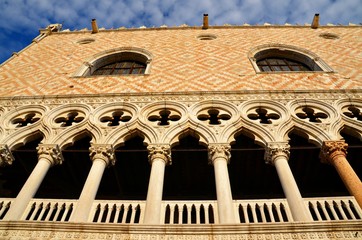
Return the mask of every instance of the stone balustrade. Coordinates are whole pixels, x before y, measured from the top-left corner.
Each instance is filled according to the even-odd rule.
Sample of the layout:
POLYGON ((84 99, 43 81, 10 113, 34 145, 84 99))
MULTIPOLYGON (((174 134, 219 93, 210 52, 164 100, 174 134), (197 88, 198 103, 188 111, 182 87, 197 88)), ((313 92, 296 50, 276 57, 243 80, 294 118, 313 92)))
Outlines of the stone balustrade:
MULTIPOLYGON (((162 201, 161 216, 162 223, 174 225, 181 224, 218 224, 218 208, 217 201, 207 200, 209 201, 162 201)), ((260 199, 256 200, 233 200, 234 211, 239 223, 281 223, 294 222, 293 218, 286 199, 260 199)), ((110 200, 95 200, 92 206, 90 214, 87 222, 99 223, 138 224, 143 223, 146 201, 110 200)), ((361 221, 362 217, 362 211, 353 197, 304 198, 303 201, 311 213, 314 222, 327 221, 352 221, 356 220, 361 221)), ((77 200, 43 199, 32 199, 22 216, 20 220, 31 221, 60 222, 70 222, 70 219, 77 204, 77 200)), ((5 198, 0 200, 0 221, 5 216, 11 205, 13 199, 5 198)))

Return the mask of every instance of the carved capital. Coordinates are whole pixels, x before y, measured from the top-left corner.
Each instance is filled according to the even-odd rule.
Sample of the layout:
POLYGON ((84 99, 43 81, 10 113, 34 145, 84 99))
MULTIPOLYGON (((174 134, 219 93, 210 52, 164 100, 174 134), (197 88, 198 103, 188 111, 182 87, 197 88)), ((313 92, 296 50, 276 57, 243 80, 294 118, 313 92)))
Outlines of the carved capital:
POLYGON ((336 156, 340 156, 341 155, 346 158, 348 145, 344 140, 338 140, 336 141, 324 141, 319 155, 320 158, 323 163, 332 163, 336 156))
POLYGON ((161 159, 167 164, 171 164, 171 150, 169 145, 165 144, 150 144, 147 148, 149 155, 148 153, 148 157, 150 164, 156 159, 161 159))
POLYGON ((92 161, 99 159, 105 161, 106 164, 114 165, 115 163, 116 157, 115 159, 114 149, 112 145, 108 144, 91 144, 91 147, 89 148, 90 152, 90 157, 92 161))
POLYGON ((224 159, 229 163, 231 155, 231 151, 230 153, 231 148, 229 144, 209 144, 208 150, 208 154, 209 164, 213 164, 216 159, 222 158, 224 159))
POLYGON ((52 165, 62 164, 62 163, 64 160, 60 149, 58 145, 56 144, 38 144, 40 145, 36 148, 38 153, 38 159, 45 159, 49 161, 52 165))
POLYGON ((274 163, 277 158, 282 156, 288 160, 289 160, 290 152, 290 145, 287 143, 289 142, 271 142, 266 144, 268 145, 266 146, 264 158, 267 164, 268 163, 274 165, 274 163))
POLYGON ((1 144, 0 147, 0 167, 2 166, 11 165, 14 160, 14 158, 10 150, 6 144, 1 144))

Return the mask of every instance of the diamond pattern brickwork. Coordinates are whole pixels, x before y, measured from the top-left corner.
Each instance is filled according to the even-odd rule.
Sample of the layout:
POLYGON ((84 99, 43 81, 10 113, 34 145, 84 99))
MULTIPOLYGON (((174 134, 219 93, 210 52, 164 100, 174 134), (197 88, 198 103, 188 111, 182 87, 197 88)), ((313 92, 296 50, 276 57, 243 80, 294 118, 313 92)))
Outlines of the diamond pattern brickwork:
POLYGON ((112 31, 93 34, 89 32, 55 33, 34 44, 0 68, 0 96, 62 95, 67 94, 127 93, 199 91, 271 90, 286 90, 341 89, 362 88, 362 53, 362 27, 334 27, 313 29, 305 27, 297 27, 262 27, 224 28, 203 30, 197 29, 169 29, 157 30, 153 29, 112 31), (268 43, 275 43, 292 45, 306 49, 315 53, 332 67, 337 73, 294 73, 272 74, 256 74, 247 56, 248 52, 253 48, 268 43), (150 75, 128 76, 115 76, 71 77, 76 71, 87 59, 100 52, 120 47, 133 47, 144 48, 153 54, 153 58, 150 75), (218 38, 208 41, 201 41, 196 38, 201 33, 215 34, 218 38), (332 40, 319 37, 322 32, 329 32, 339 35, 339 39, 332 40), (76 41, 91 36, 96 40, 89 44, 77 44, 76 41))

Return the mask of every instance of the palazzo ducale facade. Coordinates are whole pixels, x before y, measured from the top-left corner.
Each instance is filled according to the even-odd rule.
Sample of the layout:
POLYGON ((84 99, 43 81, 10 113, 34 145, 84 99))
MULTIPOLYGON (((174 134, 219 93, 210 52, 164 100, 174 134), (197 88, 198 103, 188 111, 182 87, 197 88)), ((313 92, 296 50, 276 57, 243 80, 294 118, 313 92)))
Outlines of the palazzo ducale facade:
POLYGON ((8 75, 2 75, 3 95, 0 99, 0 239, 248 239, 357 239, 361 237, 362 199, 362 165, 360 160, 362 124, 361 75, 357 65, 345 67, 345 63, 351 62, 352 54, 346 53, 342 62, 328 54, 334 48, 346 51, 354 47, 342 43, 355 40, 348 35, 350 31, 360 35, 360 26, 320 28, 284 26, 286 30, 297 34, 302 30, 315 45, 325 40, 325 45, 319 49, 307 46, 306 40, 295 39, 291 42, 283 42, 278 35, 283 27, 209 27, 205 15, 202 29, 190 27, 109 31, 98 29, 96 22, 92 21, 92 31, 60 31, 60 25, 51 25, 41 33, 27 49, 3 63, 1 67, 8 75), (12 63, 24 61, 24 53, 35 56, 34 62, 24 66, 12 80, 7 77, 14 73, 12 63), (254 45, 236 40, 251 37, 255 31, 273 33, 267 42, 257 39, 254 45), (34 84, 27 72, 42 59, 49 64, 51 68, 34 71, 34 84), (57 68, 50 65, 61 60, 55 57, 58 50, 68 60, 57 68), (234 50, 241 46, 246 47, 243 53, 220 54, 220 50, 234 50), (173 48, 169 42, 178 31, 183 41, 173 43, 181 49, 173 48), (108 42, 110 34, 123 38, 124 44, 108 42), (164 41, 163 49, 153 46, 156 37, 164 41), (13 82, 26 87, 14 90, 7 82, 13 82), (42 56, 43 47, 58 46, 49 52, 42 56), (242 66, 233 62, 241 57, 242 66))

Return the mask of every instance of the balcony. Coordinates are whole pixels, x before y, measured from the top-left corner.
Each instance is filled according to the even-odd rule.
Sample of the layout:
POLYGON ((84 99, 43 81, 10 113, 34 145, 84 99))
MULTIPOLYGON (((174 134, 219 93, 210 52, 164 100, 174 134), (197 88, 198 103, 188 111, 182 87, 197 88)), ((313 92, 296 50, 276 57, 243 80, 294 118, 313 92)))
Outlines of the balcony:
MULTIPOLYGON (((177 225, 188 224, 219 224, 218 219, 217 201, 162 201, 162 207, 161 220, 163 224, 177 225)), ((260 200, 234 200, 234 210, 240 224, 273 223, 286 223, 295 222, 285 199, 264 199, 260 200)), ((136 224, 142 224, 146 202, 144 201, 130 201, 96 200, 93 204, 92 210, 88 219, 88 223, 136 224)), ((362 217, 362 212, 358 205, 353 197, 330 197, 326 198, 308 198, 304 199, 304 203, 308 208, 315 222, 352 221, 361 221, 362 217)), ((77 205, 77 200, 41 199, 33 199, 22 216, 21 221, 54 222, 69 222, 73 211, 77 205)), ((11 206, 12 199, 0 199, 0 220, 4 217, 11 206)))

